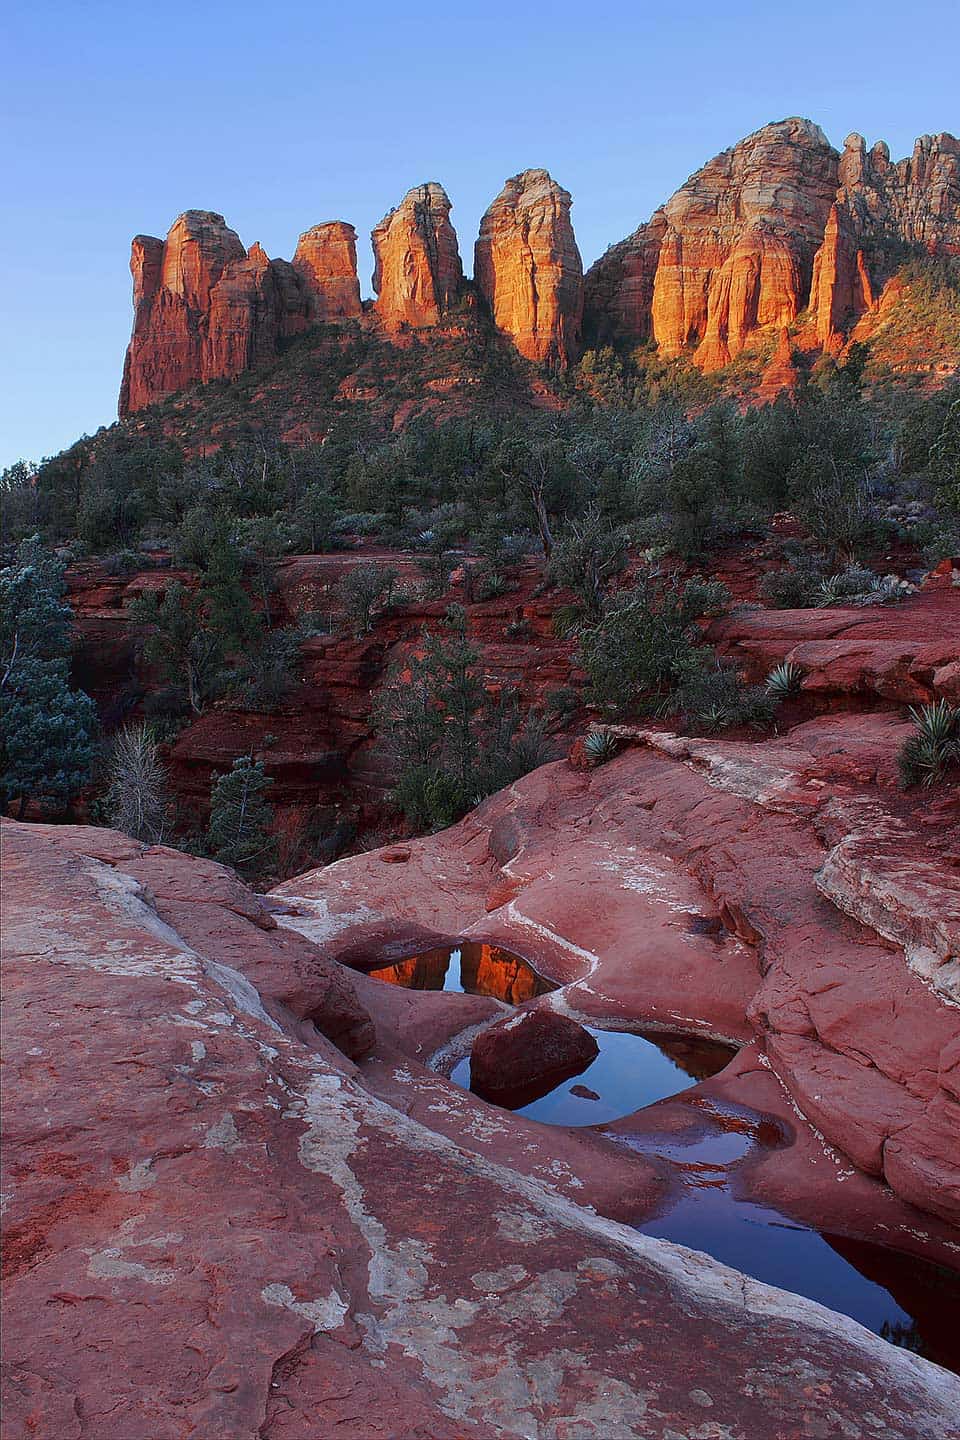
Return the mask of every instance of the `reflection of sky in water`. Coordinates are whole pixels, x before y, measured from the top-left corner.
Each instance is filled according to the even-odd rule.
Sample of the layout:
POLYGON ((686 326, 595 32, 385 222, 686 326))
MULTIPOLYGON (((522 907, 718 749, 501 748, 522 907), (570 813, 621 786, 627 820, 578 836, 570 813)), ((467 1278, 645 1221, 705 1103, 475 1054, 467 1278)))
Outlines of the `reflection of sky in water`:
POLYGON ((854 1319, 877 1332, 884 1321, 909 1323, 910 1317, 884 1288, 868 1279, 842 1257, 815 1231, 805 1228, 760 1205, 733 1198, 728 1189, 700 1188, 686 1191, 668 1213, 638 1226, 645 1234, 670 1240, 700 1250, 756 1279, 805 1296, 854 1319))
MULTIPOLYGON (((516 1110, 517 1114, 545 1123, 568 1126, 596 1125, 620 1118, 648 1105, 686 1089, 697 1082, 650 1040, 637 1034, 586 1027, 598 1042, 600 1052, 594 1061, 579 1074, 563 1081, 553 1091, 516 1110), (586 1087, 601 1098, 594 1100, 571 1093, 574 1087, 586 1087)), ((466 1089, 470 1087, 470 1057, 464 1057, 451 1072, 451 1078, 466 1089)), ((707 1053, 718 1051, 718 1047, 706 1041, 702 1049, 707 1053)), ((719 1056, 725 1062, 732 1052, 719 1056)), ((690 1048, 696 1052, 696 1044, 692 1041, 690 1048)))
MULTIPOLYGON (((643 1233, 699 1250, 751 1277, 819 1302, 878 1333, 883 1325, 910 1327, 912 1317, 883 1285, 871 1280, 818 1233, 760 1204, 735 1198, 730 1189, 731 1174, 756 1145, 751 1124, 723 1128, 722 1120, 701 1134, 690 1132, 611 1135, 615 1141, 667 1164, 681 1185, 669 1212, 638 1224, 643 1233)), ((517 1110, 517 1114, 549 1124, 577 1127, 603 1125, 692 1087, 699 1080, 722 1069, 732 1052, 709 1042, 662 1036, 661 1046, 643 1035, 589 1027, 601 1050, 596 1059, 578 1075, 565 1079, 551 1092, 517 1110), (596 1092, 598 1100, 571 1093, 576 1086, 596 1092)), ((517 998, 516 985, 526 986, 525 995, 536 993, 541 981, 526 963, 495 947, 474 946, 466 959, 466 984, 461 948, 426 953, 416 978, 400 964, 385 970, 381 978, 454 993, 476 992, 478 955, 484 959, 484 993, 498 993, 502 999, 517 998)), ((957 1368, 950 1315, 956 1313, 960 1280, 941 1271, 939 1297, 915 1317, 932 1357, 957 1368)), ((878 1247, 859 1246, 865 1269, 898 1288, 896 1258, 878 1247)), ((451 1080, 469 1089, 470 1063, 466 1056, 452 1069, 451 1080)))

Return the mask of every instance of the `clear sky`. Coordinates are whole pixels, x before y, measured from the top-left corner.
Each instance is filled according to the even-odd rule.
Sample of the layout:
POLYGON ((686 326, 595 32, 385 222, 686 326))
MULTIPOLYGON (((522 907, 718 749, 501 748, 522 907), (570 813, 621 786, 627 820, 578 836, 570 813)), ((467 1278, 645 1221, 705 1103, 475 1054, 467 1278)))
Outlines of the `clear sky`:
POLYGON ((543 165, 574 195, 573 219, 585 264, 628 233, 709 157, 770 120, 797 113, 815 119, 838 147, 852 129, 889 142, 894 159, 909 153, 916 134, 960 129, 960 2, 951 0, 809 0, 794 5, 767 0, 655 0, 537 0, 336 0, 6 0, 2 32, 6 58, 0 96, 0 247, 0 467, 21 456, 37 459, 114 420, 124 351, 131 323, 129 241, 137 231, 163 235, 181 210, 201 207, 221 212, 247 245, 258 239, 272 256, 291 257, 299 232, 325 219, 344 218, 357 226, 363 293, 370 294, 369 230, 412 184, 435 178, 448 190, 467 272, 480 216, 509 174, 543 165))

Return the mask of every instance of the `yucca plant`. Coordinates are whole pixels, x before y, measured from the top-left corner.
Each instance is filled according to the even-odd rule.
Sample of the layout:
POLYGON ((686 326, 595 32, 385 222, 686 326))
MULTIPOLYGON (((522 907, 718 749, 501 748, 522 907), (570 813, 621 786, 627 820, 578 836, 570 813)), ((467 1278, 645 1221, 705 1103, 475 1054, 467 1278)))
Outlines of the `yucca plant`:
POLYGON ((590 732, 586 737, 584 743, 584 749, 588 758, 593 764, 600 765, 612 759, 616 754, 619 748, 619 740, 609 727, 602 727, 590 732))
POLYGON ((770 671, 765 682, 765 690, 777 703, 781 703, 799 692, 803 676, 803 670, 798 666, 789 662, 783 662, 770 671))
POLYGON ((952 706, 944 698, 916 709, 911 708, 910 713, 917 731, 905 741, 898 755, 898 763, 901 779, 904 785, 919 783, 928 787, 940 780, 951 766, 960 764, 960 706, 952 706))

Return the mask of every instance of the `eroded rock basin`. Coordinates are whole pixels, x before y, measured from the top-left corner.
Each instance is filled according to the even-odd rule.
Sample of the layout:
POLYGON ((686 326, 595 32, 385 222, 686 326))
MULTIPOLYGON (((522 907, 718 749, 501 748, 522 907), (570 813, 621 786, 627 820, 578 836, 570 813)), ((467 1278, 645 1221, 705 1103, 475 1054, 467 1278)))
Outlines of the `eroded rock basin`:
MULTIPOLYGON (((658 1166, 668 1182, 669 1199, 657 1214, 637 1216, 635 1228, 652 1237, 669 1240, 707 1254, 754 1278, 819 1302, 855 1320, 886 1339, 960 1373, 960 1337, 955 1322, 960 1309, 960 1276, 947 1268, 891 1249, 819 1230, 749 1196, 742 1178, 753 1160, 785 1143, 781 1128, 758 1112, 694 1101, 699 1123, 686 1130, 656 1131, 656 1108, 722 1072, 737 1053, 734 1047, 698 1036, 605 1029, 588 1025, 600 1052, 580 1073, 510 1097, 497 1106, 545 1125, 594 1128, 658 1166)), ((370 976, 404 988, 489 996, 509 1005, 525 1004, 560 988, 523 958, 502 947, 468 942, 434 949, 367 971, 370 976)), ((465 1053, 449 1069, 449 1078, 464 1090, 471 1090, 470 1055, 465 1053)))

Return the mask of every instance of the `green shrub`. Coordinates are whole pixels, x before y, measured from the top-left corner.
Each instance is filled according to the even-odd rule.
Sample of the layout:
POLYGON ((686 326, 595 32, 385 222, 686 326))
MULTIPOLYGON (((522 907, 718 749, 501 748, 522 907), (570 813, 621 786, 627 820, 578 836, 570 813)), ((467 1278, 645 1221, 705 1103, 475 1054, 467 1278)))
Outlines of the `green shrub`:
POLYGON ((766 679, 764 688, 777 704, 798 693, 802 684, 803 672, 799 666, 788 662, 783 662, 770 671, 766 679))
POLYGON ((773 722, 777 702, 764 686, 747 686, 742 683, 734 663, 720 660, 695 670, 681 685, 677 696, 680 708, 689 726, 713 733, 723 729, 745 725, 766 728, 773 722))
POLYGON ((611 760, 617 753, 619 749, 619 740, 613 731, 607 727, 602 727, 589 732, 584 742, 584 751, 593 764, 599 765, 611 760))

